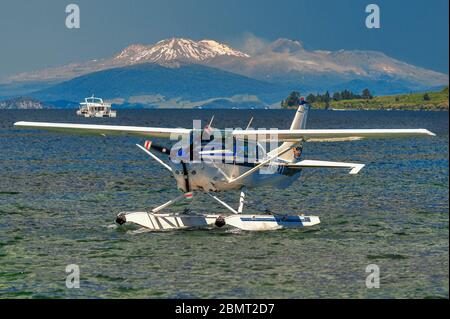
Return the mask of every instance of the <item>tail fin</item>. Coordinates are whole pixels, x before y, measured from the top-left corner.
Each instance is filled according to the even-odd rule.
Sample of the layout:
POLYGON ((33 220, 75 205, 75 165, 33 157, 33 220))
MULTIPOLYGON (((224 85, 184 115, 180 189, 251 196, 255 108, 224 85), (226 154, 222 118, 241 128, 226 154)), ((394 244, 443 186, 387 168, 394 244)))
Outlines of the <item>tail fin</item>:
POLYGON ((310 108, 308 104, 303 104, 305 105, 299 105, 299 106, 296 113, 290 128, 291 130, 300 129, 304 129, 306 126, 307 117, 309 109, 310 108))
MULTIPOLYGON (((302 104, 304 105, 299 105, 299 106, 290 127, 290 130, 303 129, 307 128, 306 127, 307 118, 308 112, 310 108, 309 104, 302 104)), ((282 148, 284 149, 288 147, 291 147, 297 143, 293 142, 284 142, 280 147, 275 150, 271 151, 268 155, 272 154, 277 153, 278 150, 282 148)), ((287 152, 279 157, 279 158, 292 162, 295 160, 293 152, 287 152)))

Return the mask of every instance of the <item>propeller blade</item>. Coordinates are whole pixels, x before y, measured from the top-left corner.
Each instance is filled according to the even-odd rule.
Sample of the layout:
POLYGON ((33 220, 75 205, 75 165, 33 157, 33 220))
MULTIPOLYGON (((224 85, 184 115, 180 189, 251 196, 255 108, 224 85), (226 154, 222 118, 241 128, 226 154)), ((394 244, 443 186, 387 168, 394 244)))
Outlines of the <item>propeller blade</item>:
POLYGON ((162 153, 166 155, 170 155, 170 149, 164 146, 154 144, 152 141, 148 140, 146 140, 144 144, 145 149, 149 150, 147 151, 154 150, 161 153, 162 153))

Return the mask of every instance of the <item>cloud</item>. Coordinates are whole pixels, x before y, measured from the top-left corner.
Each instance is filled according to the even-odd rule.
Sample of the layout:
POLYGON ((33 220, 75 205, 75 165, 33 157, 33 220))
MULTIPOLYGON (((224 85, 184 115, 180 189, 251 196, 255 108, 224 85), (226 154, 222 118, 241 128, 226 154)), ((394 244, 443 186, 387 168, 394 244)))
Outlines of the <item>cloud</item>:
POLYGON ((241 51, 246 53, 250 55, 256 55, 262 52, 269 46, 270 42, 269 40, 259 37, 250 32, 244 32, 242 35, 232 41, 234 46, 241 51))

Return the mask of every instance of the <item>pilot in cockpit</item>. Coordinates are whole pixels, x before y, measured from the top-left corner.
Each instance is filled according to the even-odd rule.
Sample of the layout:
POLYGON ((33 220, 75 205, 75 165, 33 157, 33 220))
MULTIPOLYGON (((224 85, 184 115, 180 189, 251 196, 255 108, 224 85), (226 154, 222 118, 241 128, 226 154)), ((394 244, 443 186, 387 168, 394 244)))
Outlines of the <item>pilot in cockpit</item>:
POLYGON ((297 146, 292 148, 294 155, 295 160, 300 160, 302 152, 302 148, 301 146, 297 146))

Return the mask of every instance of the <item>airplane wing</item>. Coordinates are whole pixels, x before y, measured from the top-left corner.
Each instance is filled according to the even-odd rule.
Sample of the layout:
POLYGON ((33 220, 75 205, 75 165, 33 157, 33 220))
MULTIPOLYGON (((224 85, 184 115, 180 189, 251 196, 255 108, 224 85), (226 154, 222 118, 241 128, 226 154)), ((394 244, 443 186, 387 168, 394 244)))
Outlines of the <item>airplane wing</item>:
MULTIPOLYGON (((257 137, 258 141, 272 140, 276 134, 279 142, 290 141, 295 142, 300 140, 311 141, 349 141, 367 138, 383 138, 404 137, 427 136, 435 136, 435 134, 425 129, 301 129, 299 130, 233 130, 232 135, 237 138, 245 138, 245 136, 257 137)), ((29 122, 21 121, 15 123, 14 126, 19 128, 36 129, 66 133, 107 136, 112 135, 127 135, 143 137, 148 137, 169 138, 172 136, 189 135, 192 130, 181 128, 162 128, 148 127, 126 126, 102 125, 61 123, 29 122)))
POLYGON ((182 135, 189 135, 192 130, 180 128, 162 128, 148 127, 126 126, 102 125, 80 124, 59 123, 29 122, 21 121, 15 123, 14 126, 19 128, 36 129, 57 132, 77 134, 88 135, 108 136, 115 135, 126 135, 143 137, 169 138, 172 136, 176 137, 182 135))
POLYGON ((282 165, 287 166, 293 168, 346 168, 350 169, 349 175, 350 174, 358 174, 361 169, 366 165, 362 164, 355 163, 335 162, 327 161, 311 160, 302 160, 302 161, 294 163, 286 163, 282 165))
POLYGON ((259 141, 272 140, 276 138, 281 142, 295 142, 300 140, 309 141, 351 141, 369 138, 384 138, 407 137, 430 136, 435 136, 435 134, 425 129, 301 129, 297 130, 233 130, 233 136, 237 138, 245 138, 245 136, 256 136, 259 141))

